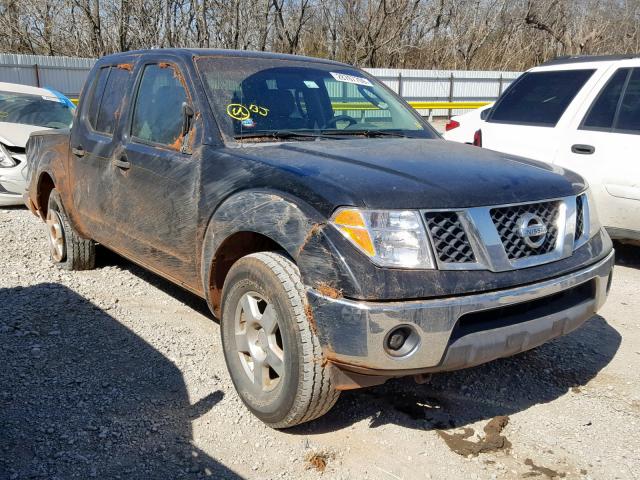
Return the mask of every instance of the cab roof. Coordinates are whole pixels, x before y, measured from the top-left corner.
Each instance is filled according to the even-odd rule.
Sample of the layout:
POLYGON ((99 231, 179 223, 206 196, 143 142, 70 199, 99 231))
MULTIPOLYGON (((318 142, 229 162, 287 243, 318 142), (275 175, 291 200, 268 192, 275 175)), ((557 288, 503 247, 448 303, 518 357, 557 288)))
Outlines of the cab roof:
POLYGON ((138 50, 116 53, 103 57, 109 60, 115 60, 133 55, 158 54, 158 53, 172 55, 181 57, 188 59, 195 57, 215 56, 218 57, 238 57, 250 59, 253 58, 263 58, 275 60, 294 60, 337 65, 344 66, 350 66, 343 63, 326 59, 297 55, 245 50, 212 49, 200 48, 160 48, 156 49, 150 49, 138 50))

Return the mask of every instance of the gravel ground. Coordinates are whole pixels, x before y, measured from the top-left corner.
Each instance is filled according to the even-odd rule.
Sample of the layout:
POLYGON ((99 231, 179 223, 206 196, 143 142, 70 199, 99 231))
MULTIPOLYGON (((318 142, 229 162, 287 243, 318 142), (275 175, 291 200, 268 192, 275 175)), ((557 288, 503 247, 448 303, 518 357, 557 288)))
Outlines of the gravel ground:
POLYGON ((219 326, 201 300, 103 249, 97 270, 86 272, 63 272, 49 264, 43 226, 27 210, 0 208, 0 479, 44 478, 157 479, 202 478, 389 479, 462 478, 469 479, 554 478, 631 479, 640 477, 640 342, 638 324, 640 309, 640 249, 621 248, 610 300, 601 312, 578 331, 528 353, 464 371, 435 376, 430 384, 417 385, 410 379, 395 380, 379 387, 345 393, 331 413, 316 422, 280 432, 265 427, 247 412, 236 395, 226 371, 219 336, 219 326))

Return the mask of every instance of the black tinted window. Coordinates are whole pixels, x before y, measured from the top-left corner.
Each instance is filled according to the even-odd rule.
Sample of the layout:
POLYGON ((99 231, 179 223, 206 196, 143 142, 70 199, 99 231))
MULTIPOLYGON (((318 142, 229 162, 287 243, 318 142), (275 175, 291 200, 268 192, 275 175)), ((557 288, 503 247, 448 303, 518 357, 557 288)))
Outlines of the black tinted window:
POLYGON ((99 70, 95 79, 90 98, 88 108, 87 119, 94 130, 96 129, 97 119, 100 104, 109 73, 110 69, 108 66, 99 70))
POLYGON ((621 103, 616 126, 616 130, 635 132, 640 132, 640 69, 634 69, 630 78, 621 103))
POLYGON ((146 65, 138 91, 132 126, 132 135, 137 138, 152 142, 171 146, 177 149, 180 148, 183 115, 182 106, 187 100, 186 92, 179 79, 179 74, 172 65, 146 65))
POLYGON ((571 70, 567 71, 555 71, 527 73, 518 79, 505 93, 494 108, 488 121, 495 122, 538 125, 543 126, 555 126, 568 106, 579 91, 593 74, 594 70, 571 70))
POLYGON ((94 129, 102 133, 113 134, 119 114, 119 108, 121 107, 123 98, 127 90, 131 71, 127 68, 112 67, 109 72, 97 117, 94 129))
POLYGON ((621 93, 623 89, 628 75, 629 69, 619 69, 608 82, 592 106, 583 123, 583 127, 587 129, 612 129, 621 93))

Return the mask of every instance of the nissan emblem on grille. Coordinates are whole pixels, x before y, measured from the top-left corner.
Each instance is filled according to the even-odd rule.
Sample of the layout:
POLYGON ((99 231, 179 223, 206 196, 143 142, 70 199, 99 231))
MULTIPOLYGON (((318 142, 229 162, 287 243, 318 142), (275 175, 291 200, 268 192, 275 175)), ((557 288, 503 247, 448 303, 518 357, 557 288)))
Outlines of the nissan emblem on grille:
POLYGON ((522 237, 524 242, 531 248, 539 248, 544 243, 548 229, 544 224, 541 218, 533 213, 527 212, 520 217, 517 222, 517 228, 518 234, 522 237))

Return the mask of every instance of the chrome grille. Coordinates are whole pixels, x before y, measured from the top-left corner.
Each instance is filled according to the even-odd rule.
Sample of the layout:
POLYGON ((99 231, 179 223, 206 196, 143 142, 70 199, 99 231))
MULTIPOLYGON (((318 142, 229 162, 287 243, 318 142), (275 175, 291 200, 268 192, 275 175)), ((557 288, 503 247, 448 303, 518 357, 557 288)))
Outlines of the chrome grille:
POLYGON ((434 247, 436 255, 441 262, 448 263, 472 263, 476 261, 473 250, 468 239, 464 229, 456 212, 431 212, 425 214, 425 218, 427 225, 434 247))
POLYGON ((584 199, 585 201, 584 195, 581 195, 576 198, 576 227, 574 239, 577 241, 583 235, 584 231, 584 199))
POLYGON ((490 210, 491 218, 498 232, 508 258, 512 260, 550 253, 555 248, 558 235, 557 221, 559 212, 559 202, 555 201, 495 208, 490 210), (525 213, 530 213, 539 217, 547 228, 546 238, 540 247, 533 248, 526 244, 518 232, 518 221, 525 213))

